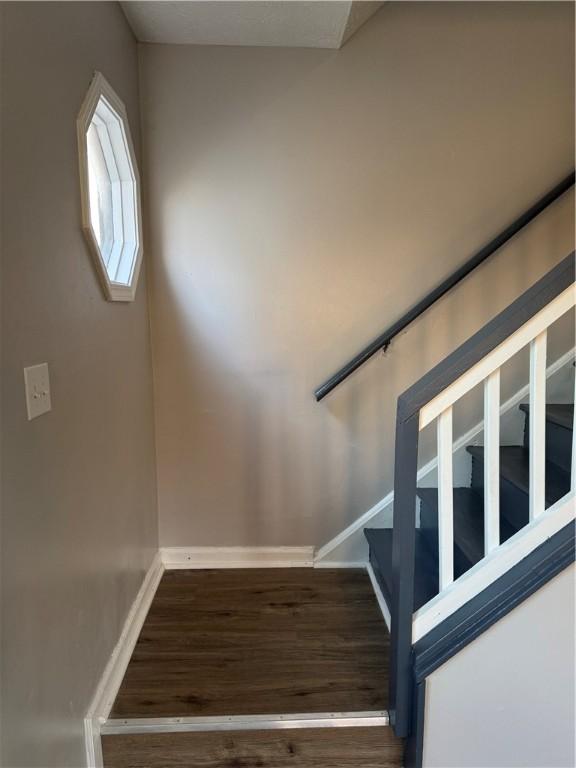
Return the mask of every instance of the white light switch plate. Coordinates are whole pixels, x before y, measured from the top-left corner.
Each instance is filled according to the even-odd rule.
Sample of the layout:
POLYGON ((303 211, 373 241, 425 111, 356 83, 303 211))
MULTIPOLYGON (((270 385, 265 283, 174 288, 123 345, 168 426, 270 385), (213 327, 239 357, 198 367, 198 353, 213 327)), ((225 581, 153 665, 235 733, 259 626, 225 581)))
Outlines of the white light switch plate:
POLYGON ((48 364, 44 363, 35 366, 24 368, 25 385, 28 420, 31 420, 51 410, 51 401, 48 364))

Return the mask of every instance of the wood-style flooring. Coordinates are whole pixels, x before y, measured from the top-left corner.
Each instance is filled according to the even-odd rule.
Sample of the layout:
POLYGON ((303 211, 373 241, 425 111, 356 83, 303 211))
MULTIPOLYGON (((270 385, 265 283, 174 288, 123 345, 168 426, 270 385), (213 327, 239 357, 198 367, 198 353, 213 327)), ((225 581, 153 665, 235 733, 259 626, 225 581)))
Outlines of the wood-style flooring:
POLYGON ((254 731, 219 733, 184 733, 103 737, 104 765, 108 768, 402 768, 402 742, 394 737, 390 728, 354 728, 299 729, 283 731, 254 731))
MULTIPOLYGON (((366 571, 353 569, 305 569, 168 571, 164 575, 144 625, 112 711, 112 718, 270 714, 382 710, 387 708, 389 638, 366 571)), ((345 735, 332 728, 318 740, 318 750, 327 738, 352 744, 362 729, 352 728, 345 735)), ((187 738, 210 743, 207 735, 188 734, 177 737, 185 744, 187 738)), ((256 737, 243 734, 238 742, 251 749, 256 737)), ((141 736, 108 737, 118 740, 115 749, 141 736)), ((275 765, 305 765, 289 755, 275 765)), ((304 735, 291 736, 289 743, 309 744, 304 735)), ((315 761, 314 765, 325 767, 336 763, 315 761)), ((233 765, 215 761, 195 765, 233 765)), ((338 762, 341 767, 357 763, 338 762)))

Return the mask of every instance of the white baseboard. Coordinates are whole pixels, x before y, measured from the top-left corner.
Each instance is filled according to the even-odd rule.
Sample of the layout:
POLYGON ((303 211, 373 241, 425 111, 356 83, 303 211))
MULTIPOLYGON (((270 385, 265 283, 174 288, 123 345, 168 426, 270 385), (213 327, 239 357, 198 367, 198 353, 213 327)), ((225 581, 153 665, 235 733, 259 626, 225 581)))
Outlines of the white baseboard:
POLYGON ((160 553, 157 553, 154 558, 128 614, 119 639, 105 668, 84 721, 84 728, 87 764, 88 768, 103 768, 100 738, 100 726, 108 717, 120 686, 145 619, 164 571, 160 553))
POLYGON ((298 567, 312 567, 314 562, 314 550, 313 546, 298 547, 207 547, 165 547, 160 549, 162 562, 165 569, 208 569, 298 567))
POLYGON ((379 585, 372 567, 370 563, 365 566, 369 576, 383 617, 389 632, 391 632, 391 614, 390 609, 382 592, 379 585))
MULTIPOLYGON (((382 515, 388 521, 387 525, 380 525, 380 527, 391 527, 392 511, 394 499, 394 492, 390 491, 387 495, 328 542, 316 551, 314 567, 330 567, 331 561, 326 559, 332 553, 356 534, 362 536, 362 529, 378 515, 382 515)), ((453 448, 453 453, 463 450, 468 445, 473 444, 483 432, 484 422, 480 422, 454 441, 453 448)), ((526 385, 501 405, 500 412, 502 417, 515 408, 529 396, 529 385, 526 385)), ((574 359, 576 348, 572 348, 547 367, 546 377, 550 378, 566 366, 571 364, 574 359)), ((419 469, 416 480, 419 484, 437 470, 437 457, 419 469)), ((334 566, 343 566, 341 553, 339 559, 334 566)), ((367 546, 364 548, 367 554, 367 546)))
POLYGON ((317 550, 315 558, 315 567, 328 567, 332 561, 324 560, 325 558, 357 532, 361 531, 366 525, 370 521, 379 514, 392 507, 394 496, 393 490, 383 498, 346 528, 324 545, 317 550))
POLYGON ((366 569, 366 561, 324 561, 316 562, 313 563, 315 569, 366 569))

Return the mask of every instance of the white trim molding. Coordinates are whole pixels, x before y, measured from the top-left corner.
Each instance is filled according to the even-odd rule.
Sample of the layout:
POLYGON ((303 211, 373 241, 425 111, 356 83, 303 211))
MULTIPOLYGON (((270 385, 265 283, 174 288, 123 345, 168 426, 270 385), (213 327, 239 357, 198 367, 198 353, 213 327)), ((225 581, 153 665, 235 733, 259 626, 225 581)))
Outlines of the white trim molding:
POLYGON ((162 562, 165 569, 208 569, 312 567, 314 559, 314 550, 313 546, 293 547, 221 547, 206 546, 202 547, 164 547, 160 550, 162 562))
POLYGON ((149 609, 164 571, 160 555, 156 553, 127 616, 119 639, 103 672, 84 720, 84 729, 87 764, 88 768, 103 768, 100 736, 100 728, 107 720, 149 609))
POLYGON ((332 569, 366 569, 366 561, 317 561, 315 560, 313 564, 314 568, 327 570, 332 569))
POLYGON ((394 496, 393 490, 387 495, 328 542, 318 549, 315 555, 315 567, 328 567, 332 561, 324 560, 327 556, 341 545, 356 533, 362 530, 366 525, 370 521, 379 514, 382 513, 393 504, 394 496))
POLYGON ((370 579, 378 604, 389 632, 391 632, 391 614, 390 609, 382 592, 371 564, 369 562, 366 566, 366 570, 370 579))
MULTIPOLYGON (((333 563, 325 558, 356 534, 362 535, 362 531, 377 515, 383 515, 388 523, 378 527, 391 527, 394 492, 391 491, 371 508, 333 538, 316 551, 314 566, 319 567, 342 566, 343 562, 333 563)), ((481 421, 460 437, 455 440, 453 446, 453 453, 457 453, 476 441, 483 432, 485 421, 481 421)), ((576 347, 573 347, 546 368, 546 378, 549 379, 574 361, 576 352, 576 347)), ((510 412, 529 397, 529 384, 527 384, 501 405, 500 410, 501 417, 510 412)), ((418 484, 437 471, 439 461, 435 458, 419 469, 417 476, 418 484)))

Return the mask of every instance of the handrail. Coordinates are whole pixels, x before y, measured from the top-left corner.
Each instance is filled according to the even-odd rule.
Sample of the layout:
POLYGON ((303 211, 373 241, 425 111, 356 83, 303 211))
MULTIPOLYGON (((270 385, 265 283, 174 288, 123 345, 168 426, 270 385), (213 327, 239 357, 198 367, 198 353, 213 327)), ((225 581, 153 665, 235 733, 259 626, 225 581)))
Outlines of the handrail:
POLYGON ((402 422, 419 413, 422 408, 447 387, 452 384, 462 375, 491 352, 511 334, 517 330, 561 293, 576 282, 576 251, 572 251, 534 284, 472 336, 426 373, 399 396, 397 407, 397 421, 402 422))
POLYGON ((389 708, 390 720, 397 736, 409 736, 412 719, 412 667, 416 516, 416 497, 420 416, 422 409, 463 375, 483 360, 564 292, 574 285, 576 278, 575 252, 572 252, 534 285, 401 395, 397 402, 394 491, 394 517, 392 551, 392 571, 394 580, 391 599, 391 647, 389 708))
POLYGON ((573 186, 575 182, 575 170, 550 190, 513 222, 416 304, 344 366, 314 391, 316 401, 320 401, 382 348, 384 352, 395 337, 477 267, 492 255, 529 223, 573 186))

